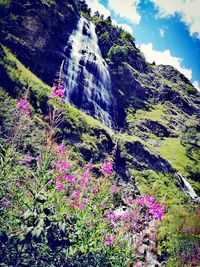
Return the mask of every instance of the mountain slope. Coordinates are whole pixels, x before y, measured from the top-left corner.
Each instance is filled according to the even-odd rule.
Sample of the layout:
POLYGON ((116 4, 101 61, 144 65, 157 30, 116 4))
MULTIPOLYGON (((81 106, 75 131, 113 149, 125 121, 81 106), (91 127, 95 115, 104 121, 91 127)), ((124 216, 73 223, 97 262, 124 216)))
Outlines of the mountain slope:
MULTIPOLYGON (((81 164, 85 161, 92 161, 97 167, 100 162, 112 155, 115 178, 122 189, 122 204, 126 197, 130 195, 136 197, 141 194, 151 194, 164 204, 168 212, 161 228, 159 240, 162 253, 161 261, 168 259, 170 255, 174 255, 173 248, 176 242, 171 236, 180 237, 173 220, 173 215, 177 212, 177 222, 181 217, 185 224, 189 215, 193 216, 198 197, 192 198, 187 184, 184 180, 189 181, 196 193, 200 195, 199 170, 200 155, 199 151, 200 145, 199 125, 200 105, 200 95, 187 79, 171 66, 148 64, 140 51, 136 48, 133 36, 113 25, 110 18, 104 19, 97 14, 93 17, 83 1, 62 1, 38 0, 33 2, 12 0, 0 2, 1 22, 0 70, 1 106, 0 120, 1 132, 1 145, 9 143, 9 136, 12 127, 14 107, 18 99, 23 97, 28 89, 34 120, 33 129, 34 141, 27 139, 29 150, 35 155, 38 148, 42 146, 41 134, 40 130, 46 125, 48 112, 52 107, 48 100, 53 82, 63 60, 67 63, 70 58, 71 46, 69 37, 77 27, 78 22, 81 15, 94 24, 102 57, 108 67, 111 82, 112 102, 111 115, 113 126, 112 130, 91 116, 97 117, 93 111, 85 108, 82 101, 78 104, 72 102, 63 104, 62 121, 53 128, 59 143, 63 142, 70 147, 71 156, 81 164), (180 213, 175 210, 180 206, 180 213), (171 232, 168 236, 168 228, 171 232)), ((87 67, 95 70, 95 62, 91 61, 87 67)), ((82 95, 79 90, 74 96, 74 100, 82 95)), ((68 74, 68 69, 63 72, 65 78, 68 74)), ((173 259, 176 263, 176 254, 173 259)), ((98 173, 97 168, 93 171, 98 173)))

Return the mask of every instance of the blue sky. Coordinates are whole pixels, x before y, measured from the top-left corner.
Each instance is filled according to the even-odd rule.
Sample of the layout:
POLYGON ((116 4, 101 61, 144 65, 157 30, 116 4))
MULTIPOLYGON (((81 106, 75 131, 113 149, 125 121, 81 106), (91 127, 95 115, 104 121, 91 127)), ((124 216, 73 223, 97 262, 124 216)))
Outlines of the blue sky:
POLYGON ((86 1, 93 11, 97 10, 105 16, 111 15, 114 23, 119 25, 133 34, 137 44, 149 62, 155 61, 158 64, 167 64, 172 65, 185 75, 195 86, 196 88, 200 90, 200 0, 86 0, 86 1))

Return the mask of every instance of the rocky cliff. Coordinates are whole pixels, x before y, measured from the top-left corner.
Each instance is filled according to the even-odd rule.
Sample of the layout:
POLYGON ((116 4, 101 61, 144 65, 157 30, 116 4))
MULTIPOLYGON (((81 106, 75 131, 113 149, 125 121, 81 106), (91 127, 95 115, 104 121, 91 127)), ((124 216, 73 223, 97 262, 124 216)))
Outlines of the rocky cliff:
MULTIPOLYGON (((199 121, 200 117, 200 95, 187 78, 171 66, 149 64, 135 44, 134 37, 120 28, 113 25, 111 18, 104 18, 97 13, 93 16, 84 1, 72 0, 67 1, 57 0, 37 0, 33 1, 25 0, 0 0, 0 69, 1 73, 0 82, 0 126, 1 134, 0 143, 3 147, 9 144, 12 127, 15 122, 15 107, 17 99, 22 98, 28 90, 33 118, 30 127, 29 137, 24 134, 25 147, 19 142, 18 151, 22 154, 27 151, 36 156, 38 148, 43 146, 44 136, 43 130, 48 123, 47 116, 52 107, 48 100, 54 80, 62 62, 62 77, 65 88, 65 102, 62 107, 59 124, 53 125, 53 133, 60 144, 64 142, 68 147, 72 159, 76 159, 81 167, 85 161, 90 161, 95 165, 94 174, 98 176, 98 170, 99 162, 111 157, 113 162, 114 176, 118 185, 122 187, 121 205, 125 203, 125 199, 130 196, 134 198, 141 194, 152 194, 164 204, 168 213, 160 231, 161 251, 160 261, 164 262, 169 256, 173 255, 174 245, 178 236, 174 216, 177 212, 177 220, 181 224, 188 223, 185 214, 194 215, 193 210, 199 201, 200 189, 199 177, 200 147, 199 121), (169 227, 171 232, 168 236, 169 227)), ((145 236, 145 245, 141 248, 144 262, 148 258, 149 266, 159 266, 157 254, 149 250, 149 238, 145 236)), ((45 199, 39 199, 40 203, 45 203, 45 199)), ((53 216, 48 209, 47 214, 53 216)), ((188 236, 183 242, 190 240, 188 236)))

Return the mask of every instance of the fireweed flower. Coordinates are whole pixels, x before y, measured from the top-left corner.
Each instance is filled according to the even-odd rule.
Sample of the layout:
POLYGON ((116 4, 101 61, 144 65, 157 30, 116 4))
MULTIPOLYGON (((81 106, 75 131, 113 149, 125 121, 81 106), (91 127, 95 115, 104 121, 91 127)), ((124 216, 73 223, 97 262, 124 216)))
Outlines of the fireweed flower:
POLYGON ((40 155, 36 157, 36 160, 38 164, 41 164, 42 162, 42 156, 40 155))
POLYGON ((17 105, 17 111, 21 113, 26 115, 27 116, 29 115, 30 111, 30 104, 28 100, 26 99, 20 99, 17 105))
POLYGON ((102 165, 101 170, 100 168, 100 172, 104 174, 105 175, 111 175, 113 170, 113 164, 110 162, 105 161, 102 165))
POLYGON ((99 191, 98 189, 93 188, 92 190, 91 188, 91 192, 93 195, 97 195, 99 191))
POLYGON ((62 145, 58 145, 55 150, 55 153, 58 155, 64 155, 66 151, 66 147, 65 146, 61 144, 62 145))
POLYGON ((90 162, 86 164, 86 170, 87 168, 90 172, 92 170, 93 166, 94 165, 90 162))
POLYGON ((146 213, 147 217, 152 217, 153 219, 161 221, 163 216, 165 212, 164 206, 163 208, 158 202, 154 202, 154 197, 151 197, 147 195, 145 195, 138 199, 137 204, 140 206, 147 208, 147 212, 146 213))
POLYGON ((85 206, 81 204, 77 203, 76 202, 75 207, 76 207, 81 210, 84 210, 85 208, 85 206))
POLYGON ((110 192, 114 194, 117 193, 119 188, 117 187, 119 186, 113 185, 112 184, 110 191, 110 192))
POLYGON ((4 198, 2 201, 2 205, 4 208, 8 208, 11 202, 8 198, 4 198))
POLYGON ((116 222, 119 218, 120 217, 113 212, 108 212, 106 215, 106 217, 112 221, 112 222, 116 222))
POLYGON ((23 160, 24 165, 25 164, 27 164, 31 163, 32 159, 32 155, 31 157, 30 154, 26 154, 23 160))
POLYGON ((60 191, 65 189, 64 185, 59 181, 56 181, 56 191, 60 191))
POLYGON ((59 172, 63 172, 67 171, 68 167, 69 169, 69 163, 64 160, 58 160, 57 163, 53 164, 52 167, 52 168, 61 171, 59 172))
POLYGON ((115 238, 112 234, 110 237, 105 239, 104 241, 104 245, 108 245, 109 246, 113 244, 115 240, 115 238))
POLYGON ((61 98, 62 101, 64 101, 65 95, 65 90, 63 85, 57 85, 59 86, 54 85, 52 88, 52 91, 50 96, 48 97, 52 99, 57 97, 61 98))
POLYGON ((67 175, 63 178, 67 181, 69 181, 73 186, 75 184, 77 179, 76 176, 68 175, 67 175))
POLYGON ((72 197, 76 197, 79 198, 80 196, 80 192, 77 188, 76 190, 74 190, 73 194, 72 192, 72 197))
POLYGON ((147 206, 148 207, 153 204, 154 200, 154 197, 151 197, 147 195, 146 195, 142 196, 142 197, 138 199, 137 203, 139 204, 137 205, 143 206, 147 206))
POLYGON ((81 179, 79 184, 81 185, 79 186, 86 186, 86 188, 89 184, 89 174, 86 170, 86 172, 84 172, 83 177, 81 179))

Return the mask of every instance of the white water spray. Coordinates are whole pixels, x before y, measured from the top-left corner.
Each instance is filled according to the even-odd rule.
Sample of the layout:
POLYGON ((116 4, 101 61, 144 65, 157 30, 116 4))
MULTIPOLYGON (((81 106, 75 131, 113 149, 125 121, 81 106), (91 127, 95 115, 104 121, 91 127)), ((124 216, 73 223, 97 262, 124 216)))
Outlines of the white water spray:
POLYGON ((112 124, 111 115, 112 111, 111 106, 112 106, 111 83, 110 75, 109 73, 107 64, 102 57, 100 49, 98 45, 98 38, 95 31, 95 25, 87 20, 83 17, 81 17, 78 23, 78 27, 72 34, 69 39, 69 44, 71 47, 70 57, 66 59, 64 70, 65 75, 64 79, 66 90, 66 97, 71 103, 100 120, 104 124, 111 128, 112 128, 112 124))

